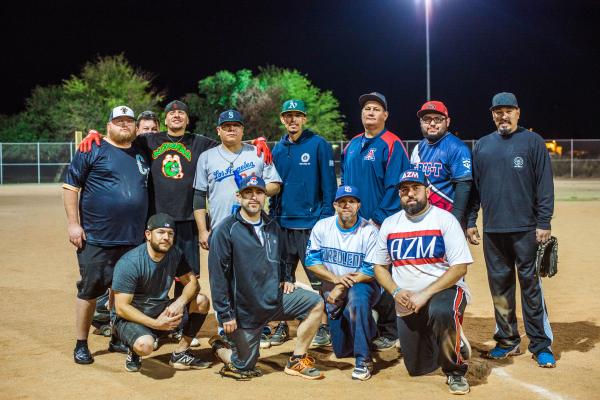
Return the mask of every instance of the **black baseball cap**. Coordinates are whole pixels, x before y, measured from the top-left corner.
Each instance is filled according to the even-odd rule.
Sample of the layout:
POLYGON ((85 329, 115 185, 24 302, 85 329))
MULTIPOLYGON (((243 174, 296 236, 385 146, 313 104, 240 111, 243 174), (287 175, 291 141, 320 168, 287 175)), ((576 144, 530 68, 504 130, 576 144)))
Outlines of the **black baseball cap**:
POLYGON ((175 229, 175 222, 173 218, 169 215, 165 213, 159 213, 150 217, 147 223, 147 230, 151 231, 155 229, 162 228, 166 228, 175 229))
POLYGON ((165 114, 171 111, 176 110, 181 110, 185 112, 185 113, 189 115, 189 109, 187 105, 183 102, 178 100, 174 100, 167 104, 165 108, 165 114))
POLYGON ((492 111, 497 108, 504 107, 508 107, 519 108, 516 96, 512 93, 508 92, 500 92, 493 96, 492 103, 490 110, 492 111))
POLYGON ((384 108, 387 111, 388 108, 386 99, 384 95, 378 92, 372 92, 370 93, 364 94, 359 97, 359 102, 361 109, 363 108, 365 104, 369 101, 374 101, 380 103, 384 108))

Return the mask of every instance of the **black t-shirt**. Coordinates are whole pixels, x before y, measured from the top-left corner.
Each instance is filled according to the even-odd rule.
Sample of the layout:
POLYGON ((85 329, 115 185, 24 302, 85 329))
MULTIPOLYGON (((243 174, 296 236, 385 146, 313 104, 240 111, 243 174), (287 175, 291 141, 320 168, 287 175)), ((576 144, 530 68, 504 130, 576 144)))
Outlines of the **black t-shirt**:
POLYGON ((112 287, 115 291, 134 295, 132 305, 146 315, 155 318, 162 312, 170 300, 168 294, 174 278, 184 275, 192 270, 180 251, 173 246, 161 261, 157 263, 150 258, 147 248, 147 244, 143 243, 125 254, 117 263, 114 270, 112 287))
POLYGON ((151 161, 152 184, 154 192, 155 213, 168 213, 177 221, 187 221, 194 220, 193 213, 193 183, 199 155, 204 151, 217 146, 218 142, 201 135, 187 133, 180 137, 173 137, 164 132, 154 134, 139 135, 136 141, 138 146, 148 148, 148 156, 151 161))
POLYGON ((148 205, 148 192, 147 185, 149 169, 149 163, 144 153, 135 147, 124 149, 115 146, 104 140, 101 146, 92 145, 92 151, 84 153, 76 152, 66 174, 64 187, 80 189, 79 211, 82 226, 86 234, 86 241, 91 244, 102 246, 137 245, 142 243, 148 205))

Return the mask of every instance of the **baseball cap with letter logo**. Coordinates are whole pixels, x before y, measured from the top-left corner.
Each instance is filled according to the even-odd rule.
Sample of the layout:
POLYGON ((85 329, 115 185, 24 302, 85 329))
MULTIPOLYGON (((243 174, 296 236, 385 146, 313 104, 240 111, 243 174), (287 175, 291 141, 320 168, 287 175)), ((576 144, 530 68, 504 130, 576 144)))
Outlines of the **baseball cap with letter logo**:
POLYGON ((359 202, 361 201, 359 191, 357 187, 346 185, 345 185, 338 187, 334 201, 336 202, 340 199, 344 197, 351 197, 355 198, 359 202))
POLYGON ((159 213, 150 217, 147 223, 147 230, 151 231, 155 229, 162 228, 166 228, 175 229, 175 222, 173 218, 169 215, 165 213, 159 213))
POLYGON ((400 188, 401 184, 407 182, 411 182, 418 183, 425 186, 429 186, 429 182, 427 178, 423 172, 419 170, 415 169, 411 169, 404 171, 397 185, 397 188, 400 188))
POLYGON ((429 113, 437 113, 442 115, 447 118, 449 117, 448 110, 444 103, 440 101, 429 101, 425 103, 417 113, 417 117, 420 118, 429 113))
POLYGON ((283 113, 289 112, 296 111, 306 115, 306 108, 305 103, 301 100, 290 99, 290 100, 285 101, 282 106, 280 114, 285 114, 283 113))
POLYGON ((218 120, 218 125, 216 126, 220 126, 225 123, 230 122, 237 122, 241 124, 242 125, 244 125, 242 115, 236 110, 231 109, 225 111, 220 114, 218 120))
POLYGON ((109 115, 108 122, 109 122, 116 118, 125 116, 130 118, 135 119, 135 115, 133 110, 130 108, 126 106, 116 106, 118 107, 114 107, 109 115))
POLYGON ((239 186, 239 190, 237 191, 241 192, 246 189, 255 187, 261 189, 262 189, 262 191, 266 192, 266 185, 265 181, 261 178, 255 175, 250 175, 252 176, 245 177, 241 182, 239 186))

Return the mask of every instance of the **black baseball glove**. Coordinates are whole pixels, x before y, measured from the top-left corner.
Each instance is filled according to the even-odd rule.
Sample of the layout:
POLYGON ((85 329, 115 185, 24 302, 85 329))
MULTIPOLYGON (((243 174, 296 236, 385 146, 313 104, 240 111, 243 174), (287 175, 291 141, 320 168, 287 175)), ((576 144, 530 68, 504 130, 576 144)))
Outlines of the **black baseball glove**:
POLYGON ((538 276, 543 277, 552 277, 557 273, 558 253, 558 242, 556 237, 552 236, 547 242, 539 244, 536 255, 535 265, 538 276))

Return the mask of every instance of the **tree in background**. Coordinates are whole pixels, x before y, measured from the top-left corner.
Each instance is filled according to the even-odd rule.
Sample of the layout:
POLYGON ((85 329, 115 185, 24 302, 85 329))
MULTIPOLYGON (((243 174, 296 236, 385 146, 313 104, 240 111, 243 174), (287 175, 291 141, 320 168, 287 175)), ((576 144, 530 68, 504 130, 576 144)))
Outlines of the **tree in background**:
POLYGON ((307 105, 308 117, 307 126, 329 140, 339 140, 344 138, 344 126, 343 116, 339 111, 339 102, 330 91, 323 91, 312 84, 306 76, 297 71, 275 67, 260 68, 256 76, 246 69, 235 72, 221 71, 198 82, 198 94, 187 94, 184 100, 189 104, 191 117, 196 121, 194 131, 216 137, 215 127, 219 113, 229 108, 235 108, 241 112, 245 119, 245 131, 248 138, 259 136, 263 136, 270 140, 278 140, 285 132, 279 120, 280 106, 286 99, 302 99, 307 105))
POLYGON ((85 131, 92 129, 104 130, 110 109, 121 104, 127 104, 137 112, 149 109, 157 111, 159 102, 164 98, 152 85, 152 76, 142 71, 136 71, 122 54, 115 56, 98 57, 95 61, 86 64, 79 75, 73 75, 61 84, 35 88, 26 102, 25 112, 7 117, 3 115, 0 119, 0 141, 71 141, 75 130, 85 131))

